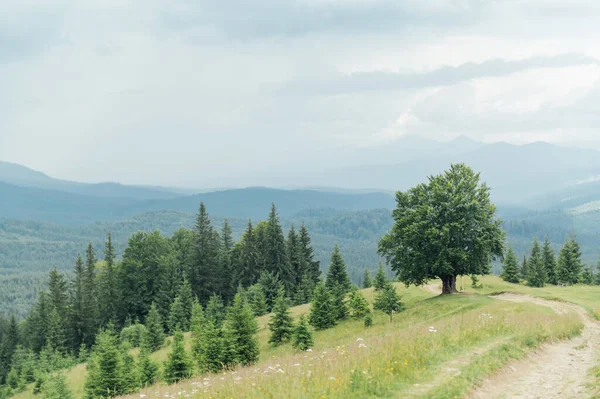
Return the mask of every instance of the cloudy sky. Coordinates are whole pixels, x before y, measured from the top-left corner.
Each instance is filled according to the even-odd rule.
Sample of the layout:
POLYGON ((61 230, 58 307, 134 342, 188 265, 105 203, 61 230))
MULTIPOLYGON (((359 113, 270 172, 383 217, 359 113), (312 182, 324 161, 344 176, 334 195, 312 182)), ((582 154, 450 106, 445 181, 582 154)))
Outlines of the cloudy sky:
POLYGON ((461 135, 488 142, 505 141, 520 143, 543 140, 561 144, 600 147, 600 2, 593 0, 471 0, 168 0, 1 0, 0 5, 0 160, 20 163, 61 178, 85 181, 120 181, 130 183, 200 186, 240 171, 255 173, 287 163, 301 166, 304 159, 312 164, 356 148, 385 146, 410 134, 443 141, 461 135))

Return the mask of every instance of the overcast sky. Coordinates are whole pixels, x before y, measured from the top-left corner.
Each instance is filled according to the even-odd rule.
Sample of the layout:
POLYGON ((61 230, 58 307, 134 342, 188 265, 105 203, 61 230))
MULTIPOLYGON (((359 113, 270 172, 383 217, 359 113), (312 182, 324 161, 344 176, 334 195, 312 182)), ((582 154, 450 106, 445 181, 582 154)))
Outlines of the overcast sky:
POLYGON ((353 148, 384 146, 411 133, 443 141, 462 134, 486 142, 505 141, 520 143, 542 140, 563 144, 600 147, 600 2, 593 0, 471 0, 136 0, 1 0, 0 5, 0 160, 20 163, 61 178, 83 181, 120 181, 128 183, 201 186, 216 177, 269 168, 290 161, 300 166, 302 159, 315 160, 353 148))

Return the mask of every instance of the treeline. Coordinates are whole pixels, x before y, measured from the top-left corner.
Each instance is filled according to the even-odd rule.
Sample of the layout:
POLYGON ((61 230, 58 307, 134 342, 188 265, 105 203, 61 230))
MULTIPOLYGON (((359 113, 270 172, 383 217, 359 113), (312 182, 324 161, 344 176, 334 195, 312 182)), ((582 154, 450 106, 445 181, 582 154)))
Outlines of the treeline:
POLYGON ((546 238, 541 246, 538 239, 534 238, 530 254, 524 256, 520 263, 513 248, 509 247, 505 255, 501 276, 506 282, 517 283, 524 281, 531 287, 542 287, 548 284, 557 285, 590 284, 600 284, 600 273, 595 274, 593 268, 582 261, 582 252, 579 244, 574 236, 568 236, 557 256, 549 239, 546 238))
MULTIPOLYGON (((114 342, 117 333, 136 336, 132 332, 143 328, 154 333, 140 335, 152 337, 167 332, 191 330, 194 309, 203 310, 214 323, 216 335, 221 339, 238 328, 247 332, 254 328, 241 326, 240 318, 265 314, 271 310, 281 291, 293 305, 309 302, 320 279, 320 264, 315 258, 310 235, 304 223, 297 230, 292 226, 285 238, 274 204, 267 220, 254 224, 249 221, 240 241, 234 242, 230 226, 226 220, 218 231, 214 228, 205 207, 201 204, 193 230, 181 228, 170 237, 164 237, 158 232, 133 234, 120 262, 116 262, 116 252, 110 232, 105 243, 103 261, 99 262, 94 247, 88 244, 84 257, 78 255, 70 280, 55 269, 50 272, 47 291, 41 292, 37 302, 23 323, 19 324, 14 316, 0 322, 0 383, 8 385, 11 390, 21 390, 28 383, 41 379, 50 372, 87 359, 93 346, 95 354, 103 343, 114 342), (31 364, 46 364, 32 369, 31 364), (227 317, 236 319, 226 324, 227 317)), ((250 361, 227 346, 227 358, 220 364, 229 365, 250 361)), ((155 339, 145 347, 157 349, 160 339, 155 339)), ((130 361, 121 350, 120 365, 130 361)), ((92 360, 90 374, 94 374, 92 360)), ((233 340, 240 343, 239 336, 233 340)))

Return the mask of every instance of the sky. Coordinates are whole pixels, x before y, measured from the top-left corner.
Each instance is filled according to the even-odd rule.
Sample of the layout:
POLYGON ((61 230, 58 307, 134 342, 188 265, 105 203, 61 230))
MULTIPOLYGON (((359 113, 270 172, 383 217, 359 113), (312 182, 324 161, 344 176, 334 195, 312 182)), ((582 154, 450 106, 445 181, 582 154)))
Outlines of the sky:
POLYGON ((564 145, 600 147, 600 2, 593 0, 486 0, 233 0, 225 1, 203 0, 1 0, 0 5, 0 160, 23 164, 56 177, 87 182, 108 181, 200 187, 240 173, 261 174, 264 170, 334 164, 361 148, 378 149, 415 135, 424 139, 449 140, 460 135, 487 142, 507 141, 520 144, 541 140, 564 145))

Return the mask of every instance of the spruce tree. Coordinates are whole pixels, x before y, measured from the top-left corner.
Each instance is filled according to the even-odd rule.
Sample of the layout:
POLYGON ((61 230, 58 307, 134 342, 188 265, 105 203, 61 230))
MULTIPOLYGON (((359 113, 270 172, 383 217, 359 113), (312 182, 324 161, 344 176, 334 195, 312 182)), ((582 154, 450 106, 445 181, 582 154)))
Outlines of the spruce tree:
POLYGON ((221 231, 222 246, 224 249, 228 251, 232 249, 234 245, 232 230, 229 224, 227 219, 225 219, 223 223, 222 232, 221 231))
POLYGON ((139 382, 141 387, 145 387, 153 384, 157 381, 158 377, 159 368, 158 364, 149 357, 149 353, 148 349, 143 346, 141 347, 139 356, 137 368, 137 373, 139 377, 139 382))
POLYGON ((527 257, 525 254, 523 257, 520 273, 522 279, 527 280, 527 279, 529 275, 529 270, 527 257))
POLYGON ((145 325, 147 329, 147 336, 146 340, 147 348, 151 353, 159 349, 163 345, 165 341, 165 337, 162 320, 155 304, 153 303, 146 319, 145 325))
POLYGON ((223 339, 221 336, 221 329, 211 320, 207 320, 196 334, 198 334, 194 341, 195 343, 194 354, 198 367, 201 372, 218 372, 224 368, 224 356, 223 339))
POLYGON ((374 305, 374 309, 384 312, 390 316, 390 322, 392 321, 393 313, 402 310, 402 304, 400 300, 400 297, 397 292, 396 289, 392 283, 388 282, 383 289, 378 292, 375 298, 374 305))
POLYGON ((346 302, 346 296, 347 292, 345 288, 338 284, 336 284, 331 290, 332 306, 332 310, 334 317, 337 321, 346 319, 348 315, 348 308, 346 302))
POLYGON ((83 322, 84 328, 83 341, 86 345, 91 347, 94 343, 95 336, 99 325, 98 321, 99 317, 98 310, 98 304, 96 274, 96 266, 97 260, 95 252, 91 243, 89 243, 86 252, 86 258, 83 285, 83 322))
POLYGON ((388 279, 386 275, 384 267, 382 263, 379 263, 378 267, 378 271, 376 272, 373 284, 375 291, 379 291, 386 287, 388 283, 388 279))
POLYGON ((352 290, 349 295, 348 305, 349 313, 350 317, 357 319, 362 318, 370 312, 369 304, 361 292, 357 290, 352 290))
POLYGON ((531 254, 528 263, 528 276, 527 281, 529 286, 536 287, 543 287, 545 284, 547 276, 546 275, 546 270, 545 266, 543 262, 541 250, 537 238, 535 238, 533 244, 531 254))
POLYGON ((269 312, 272 310, 274 303, 280 288, 283 286, 278 276, 270 272, 263 272, 259 277, 258 284, 264 292, 266 298, 267 308, 269 312))
POLYGON ((307 319, 303 313, 299 319, 293 331, 292 346, 296 349, 301 351, 305 351, 310 348, 314 347, 314 340, 312 332, 310 330, 309 325, 307 319))
POLYGON ((61 373, 57 373, 52 375, 45 379, 43 384, 41 388, 42 394, 43 399, 72 399, 74 398, 73 394, 69 388, 67 384, 65 376, 61 373))
POLYGON ((177 296, 171 306, 169 318, 168 322, 169 330, 172 333, 178 330, 187 330, 186 326, 189 325, 189 321, 186 320, 186 316, 184 307, 180 297, 177 296))
POLYGON ((138 373, 139 370, 132 355, 129 352, 131 347, 128 342, 125 342, 120 345, 121 356, 123 364, 122 375, 122 394, 129 394, 133 392, 140 387, 140 377, 138 373))
POLYGON ((216 295, 212 295, 207 305, 206 304, 205 315, 206 319, 211 321, 219 328, 221 327, 226 315, 225 306, 222 301, 220 297, 216 295))
POLYGON ((549 240, 547 236, 544 241, 542 252, 542 258, 544 266, 546 270, 547 278, 547 282, 555 285, 558 283, 557 274, 557 265, 556 260, 555 253, 549 240))
POLYGON ((249 303, 255 317, 259 317, 268 313, 268 308, 265 294, 261 286, 256 284, 249 287, 248 292, 249 303))
POLYGON ((291 339, 293 332, 293 319, 289 310, 289 306, 288 301, 285 295, 285 291, 282 286, 280 289, 273 308, 273 314, 268 325, 271 335, 268 342, 276 346, 289 341, 291 339))
POLYGON ((87 366, 88 372, 85 383, 86 399, 111 398, 121 395, 124 391, 123 387, 125 373, 123 361, 118 345, 118 340, 115 334, 111 330, 101 332, 97 335, 95 347, 90 360, 87 366))
POLYGON ((195 301, 193 307, 192 312, 192 316, 191 320, 190 325, 192 344, 192 358, 197 359, 202 338, 202 332, 206 321, 203 308, 198 301, 195 301))
POLYGON ((297 292, 299 286, 300 286, 302 279, 306 272, 306 264, 300 243, 298 234, 297 234, 293 224, 292 225, 288 233, 286 245, 287 257, 289 264, 291 276, 291 285, 294 291, 289 291, 290 293, 297 292))
POLYGON ((224 363, 231 366, 239 363, 245 366, 255 363, 258 359, 259 355, 259 343, 256 337, 258 326, 251 309, 243 300, 239 294, 235 295, 233 303, 228 309, 226 318, 223 325, 224 357, 224 363))
POLYGON ((588 266, 585 266, 581 275, 581 283, 588 285, 590 285, 594 284, 595 278, 594 279, 594 274, 592 268, 588 266))
POLYGON ((519 271, 518 262, 514 251, 512 247, 509 247, 506 256, 504 260, 503 270, 501 276, 504 281, 517 284, 519 283, 519 271))
POLYGON ((196 295, 202 304, 206 304, 210 298, 211 294, 217 292, 221 276, 221 272, 217 270, 220 241, 218 234, 214 232, 211 222, 204 203, 201 202, 194 229, 195 237, 195 242, 193 256, 193 261, 188 272, 188 277, 196 295))
POLYGON ((71 341, 72 345, 71 349, 75 351, 79 349, 82 344, 85 344, 84 339, 87 334, 85 330, 85 313, 84 303, 85 289, 84 285, 85 277, 85 269, 81 255, 78 255, 75 263, 74 272, 74 276, 71 285, 71 294, 69 308, 69 327, 71 331, 71 341))
POLYGON ((117 318, 117 312, 119 301, 118 281, 115 261, 116 257, 116 250, 112 242, 112 236, 110 232, 108 232, 104 250, 104 255, 105 267, 100 277, 99 288, 99 306, 102 325, 104 325, 110 322, 116 322, 117 318))
POLYGON ((336 243, 333 253, 331 257, 330 264, 327 276, 326 285, 327 289, 333 289, 337 284, 344 292, 348 292, 351 289, 352 285, 349 279, 345 263, 343 259, 338 245, 336 243))
POLYGON ((331 294, 324 284, 320 283, 316 287, 314 296, 311 305, 309 320, 310 324, 317 330, 323 330, 335 326, 336 322, 336 316, 334 312, 331 294))
POLYGON ((287 292, 293 292, 294 286, 294 276, 291 269, 287 255, 285 239, 278 215, 274 204, 272 204, 270 213, 267 221, 266 242, 266 262, 267 271, 279 277, 287 292))
POLYGON ((362 287, 364 289, 371 288, 373 284, 372 281, 371 276, 368 270, 365 268, 363 276, 362 287))
POLYGON ((320 262, 315 258, 310 236, 308 230, 303 222, 299 230, 299 239, 301 250, 303 254, 303 260, 305 263, 305 275, 307 280, 311 282, 311 288, 310 292, 313 292, 315 287, 320 281, 321 272, 320 269, 320 262))
POLYGON ((164 379, 169 385, 191 377, 193 370, 193 365, 185 349, 183 333, 180 331, 176 331, 173 337, 172 351, 169 354, 164 366, 164 379))
POLYGON ((582 267, 580 247, 574 237, 568 237, 559 254, 558 265, 558 272, 557 274, 558 282, 571 285, 579 283, 582 267))

